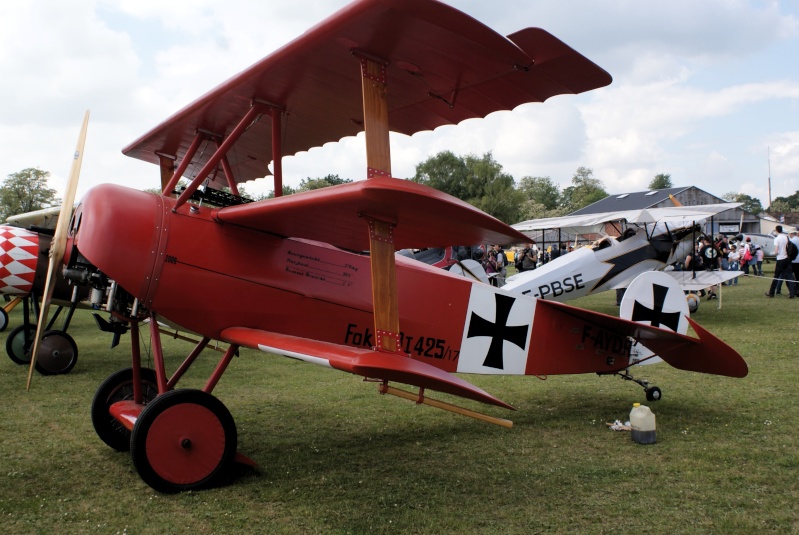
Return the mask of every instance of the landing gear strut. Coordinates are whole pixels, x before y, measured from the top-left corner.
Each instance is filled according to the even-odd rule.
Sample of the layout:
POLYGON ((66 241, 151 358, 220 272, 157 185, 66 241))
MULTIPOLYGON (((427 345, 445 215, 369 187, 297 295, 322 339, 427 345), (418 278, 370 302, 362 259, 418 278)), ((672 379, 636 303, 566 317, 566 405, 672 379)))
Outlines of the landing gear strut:
POLYGON ((618 372, 615 374, 624 380, 632 381, 638 384, 644 389, 647 401, 656 401, 660 400, 662 396, 662 392, 660 388, 656 386, 650 385, 649 381, 645 379, 638 379, 631 375, 627 369, 623 372, 618 372))
POLYGON ((211 393, 238 349, 237 344, 229 347, 202 389, 175 389, 176 384, 211 340, 204 337, 170 377, 166 372, 157 318, 153 312, 150 317, 150 329, 154 369, 141 367, 141 352, 139 347, 138 318, 129 318, 132 344, 132 367, 113 374, 99 387, 92 405, 92 419, 96 432, 106 444, 119 451, 129 450, 136 470, 144 482, 159 492, 169 493, 205 488, 220 483, 234 462, 253 463, 237 453, 237 432, 234 420, 226 406, 211 393))

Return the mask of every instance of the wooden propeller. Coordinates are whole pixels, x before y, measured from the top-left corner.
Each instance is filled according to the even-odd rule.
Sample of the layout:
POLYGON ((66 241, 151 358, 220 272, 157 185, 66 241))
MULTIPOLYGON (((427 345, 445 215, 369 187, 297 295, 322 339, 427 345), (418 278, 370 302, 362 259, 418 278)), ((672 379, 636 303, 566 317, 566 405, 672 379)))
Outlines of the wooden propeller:
POLYGON ((54 236, 52 240, 49 255, 49 264, 35 338, 31 353, 30 366, 25 390, 30 390, 31 381, 41 343, 44 328, 46 324, 55 284, 55 279, 64 257, 70 219, 75 199, 84 149, 89 117, 88 109, 85 113, 76 148, 54 236))

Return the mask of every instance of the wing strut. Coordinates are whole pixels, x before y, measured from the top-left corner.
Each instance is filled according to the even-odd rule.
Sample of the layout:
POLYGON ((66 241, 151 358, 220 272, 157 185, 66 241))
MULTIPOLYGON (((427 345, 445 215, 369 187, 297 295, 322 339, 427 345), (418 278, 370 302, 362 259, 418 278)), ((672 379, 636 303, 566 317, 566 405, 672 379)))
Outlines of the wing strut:
POLYGON ((202 141, 204 140, 205 136, 202 132, 198 131, 186 153, 177 168, 171 176, 169 180, 163 188, 162 194, 166 196, 170 196, 177 185, 179 180, 190 164, 202 141))
POLYGON ((162 192, 163 194, 167 195, 172 192, 167 193, 166 188, 172 179, 176 169, 175 163, 176 157, 171 155, 168 155, 163 153, 157 152, 157 155, 159 159, 159 164, 161 180, 162 192))
POLYGON ((175 211, 188 201, 200 185, 217 166, 222 158, 230 149, 251 124, 255 120, 263 113, 263 106, 253 101, 252 106, 214 153, 178 198, 173 210, 175 211))
POLYGON ((282 171, 282 127, 281 123, 283 114, 283 109, 276 107, 272 107, 270 111, 272 120, 272 153, 273 163, 274 193, 275 197, 279 197, 283 194, 282 171))
MULTIPOLYGON (((399 334, 399 317, 394 244, 394 228, 397 222, 374 219, 364 214, 369 230, 372 287, 377 349, 393 353, 400 351, 399 334)), ((385 64, 370 58, 360 57, 363 99, 364 125, 366 141, 367 169, 368 178, 379 176, 391 176, 390 146, 389 139, 387 90, 385 64)))

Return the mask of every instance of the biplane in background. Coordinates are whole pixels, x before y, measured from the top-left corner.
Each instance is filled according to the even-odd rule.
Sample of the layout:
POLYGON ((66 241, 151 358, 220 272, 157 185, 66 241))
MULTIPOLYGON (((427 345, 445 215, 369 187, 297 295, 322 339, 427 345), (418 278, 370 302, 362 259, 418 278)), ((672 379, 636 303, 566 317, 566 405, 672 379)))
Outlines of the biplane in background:
POLYGON ((664 271, 674 278, 685 291, 695 291, 723 283, 744 274, 739 271, 674 271, 673 264, 685 261, 687 255, 691 253, 698 238, 703 235, 700 223, 719 213, 738 207, 741 203, 723 203, 714 205, 665 207, 539 219, 513 224, 513 228, 528 235, 538 231, 560 229, 571 234, 581 235, 604 234, 606 225, 613 224, 619 232, 619 237, 605 235, 589 246, 578 248, 534 270, 520 273, 509 278, 503 288, 508 291, 538 298, 561 302, 604 291, 627 288, 639 274, 649 271, 664 271))
MULTIPOLYGON (((8 218, 9 225, 0 225, 0 294, 8 301, 0 310, 0 332, 9 326, 9 312, 21 303, 23 308, 23 323, 10 330, 6 339, 6 350, 10 359, 17 364, 29 364, 30 352, 36 330, 36 319, 40 314, 40 302, 43 296, 48 267, 47 259, 53 234, 53 227, 57 217, 53 214, 61 211, 59 206, 8 218), (27 229, 11 225, 26 225, 27 229)), ((51 300, 57 305, 57 311, 47 322, 43 336, 41 357, 36 364, 36 370, 45 375, 67 373, 74 367, 78 356, 77 345, 67 331, 77 306, 89 296, 88 287, 71 285, 59 272, 56 277, 51 300), (63 310, 67 310, 60 328, 53 328, 63 310)))
POLYGON ((132 366, 110 376, 98 389, 91 407, 95 432, 112 448, 130 452, 137 473, 154 489, 170 492, 212 485, 236 458, 237 430, 230 412, 212 393, 239 347, 248 347, 355 374, 378 383, 378 390, 506 426, 511 422, 429 398, 432 390, 508 409, 513 407, 452 373, 530 375, 621 372, 627 369, 632 336, 679 369, 737 377, 747 375, 747 365, 735 350, 692 321, 697 338, 491 287, 394 254, 400 248, 444 247, 454 243, 516 243, 526 236, 458 199, 412 182, 392 177, 388 130, 409 134, 568 93, 581 93, 612 82, 605 71, 542 29, 528 28, 504 37, 457 10, 433 0, 358 0, 191 104, 122 151, 155 164, 162 170, 163 196, 112 185, 92 187, 76 209, 62 240, 54 245, 48 277, 64 262, 71 278, 79 282, 99 273, 119 284, 116 300, 125 304, 132 337, 132 366), (365 131, 365 180, 282 197, 282 157, 365 131), (156 321, 149 322, 154 369, 141 367, 138 320, 166 318, 204 337, 171 376, 166 371, 156 321), (193 201, 201 186, 227 186, 235 195, 238 183, 266 175, 271 161, 277 197, 247 204, 215 208, 193 201), (212 338, 232 344, 201 390, 176 389, 182 375, 212 338), (190 166, 197 171, 177 198, 168 195, 190 166), (394 387, 395 382, 419 388, 412 392, 394 387))

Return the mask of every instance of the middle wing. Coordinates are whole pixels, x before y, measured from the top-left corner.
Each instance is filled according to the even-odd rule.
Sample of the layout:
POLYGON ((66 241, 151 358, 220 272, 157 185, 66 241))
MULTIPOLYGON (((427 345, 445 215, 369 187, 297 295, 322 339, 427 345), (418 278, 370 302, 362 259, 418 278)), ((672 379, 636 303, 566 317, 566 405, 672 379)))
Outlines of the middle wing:
POLYGON ((370 248, 365 218, 396 224, 394 242, 396 248, 444 247, 453 243, 516 243, 528 240, 524 235, 463 201, 434 189, 409 181, 388 177, 376 177, 371 179, 247 204, 223 208, 216 211, 215 218, 219 221, 264 231, 286 237, 309 239, 328 243, 344 249, 362 251, 370 248))

